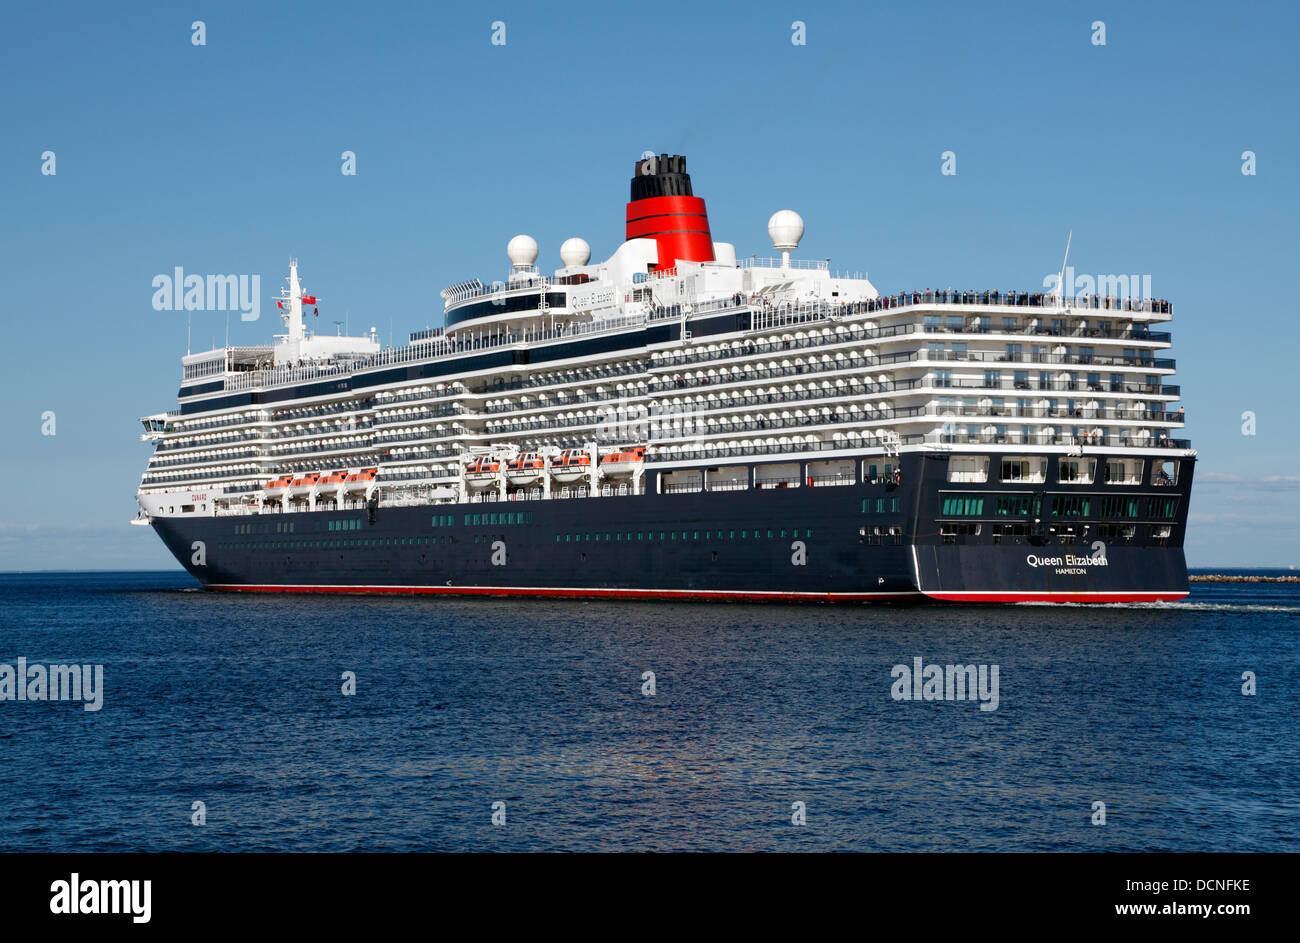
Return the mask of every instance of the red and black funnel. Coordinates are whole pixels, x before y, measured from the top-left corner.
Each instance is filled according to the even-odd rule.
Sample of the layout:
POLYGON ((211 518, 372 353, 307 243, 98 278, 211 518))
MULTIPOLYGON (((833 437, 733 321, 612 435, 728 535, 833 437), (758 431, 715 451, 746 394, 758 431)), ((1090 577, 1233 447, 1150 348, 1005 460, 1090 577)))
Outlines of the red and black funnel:
POLYGON ((658 269, 672 268, 678 260, 701 262, 714 260, 713 245, 704 200, 693 195, 684 155, 646 157, 638 162, 631 183, 631 202, 627 203, 626 239, 654 238, 658 245, 658 269))

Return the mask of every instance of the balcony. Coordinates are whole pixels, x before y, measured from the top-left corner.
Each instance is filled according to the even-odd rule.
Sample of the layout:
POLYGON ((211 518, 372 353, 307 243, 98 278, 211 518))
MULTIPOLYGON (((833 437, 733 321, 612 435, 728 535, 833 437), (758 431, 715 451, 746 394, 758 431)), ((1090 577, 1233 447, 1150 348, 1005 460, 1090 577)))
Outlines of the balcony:
POLYGON ((1086 366, 1090 365, 1162 370, 1176 370, 1176 362, 1173 358, 1127 357, 1114 357, 1097 355, 1045 354, 1026 354, 1014 355, 996 351, 972 351, 924 350, 918 356, 922 361, 947 363, 956 362, 975 362, 1007 365, 1022 364, 1053 364, 1086 366))

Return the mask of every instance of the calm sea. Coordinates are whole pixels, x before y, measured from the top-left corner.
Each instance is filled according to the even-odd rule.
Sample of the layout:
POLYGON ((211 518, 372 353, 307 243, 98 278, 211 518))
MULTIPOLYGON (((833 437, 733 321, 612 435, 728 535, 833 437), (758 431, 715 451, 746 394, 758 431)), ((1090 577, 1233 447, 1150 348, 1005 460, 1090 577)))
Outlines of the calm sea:
POLYGON ((1188 601, 1168 605, 971 607, 823 607, 230 595, 202 592, 182 573, 0 575, 3 635, 0 664, 103 664, 103 708, 91 713, 72 703, 0 701, 0 850, 161 850, 1297 850, 1300 846, 1300 584, 1196 584, 1188 601), (892 667, 924 663, 998 666, 998 709, 982 712, 978 701, 894 700, 892 667), (343 673, 355 672, 356 694, 342 694, 343 673), (206 825, 192 825, 195 802, 205 803, 206 825), (1241 693, 1247 671, 1255 673, 1257 694, 1241 693), (1105 803, 1106 825, 1091 824, 1097 802, 1105 803), (493 803, 504 803, 505 823, 493 825, 493 803), (645 672, 654 672, 654 696, 643 694, 645 672), (792 824, 800 802, 806 824, 792 824))

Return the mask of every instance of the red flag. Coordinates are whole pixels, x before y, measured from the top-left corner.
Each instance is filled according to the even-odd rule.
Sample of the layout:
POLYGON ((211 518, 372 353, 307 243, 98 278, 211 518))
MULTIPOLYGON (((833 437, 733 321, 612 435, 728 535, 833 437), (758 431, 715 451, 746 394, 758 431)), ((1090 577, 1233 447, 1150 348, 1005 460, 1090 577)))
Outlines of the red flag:
POLYGON ((313 311, 315 316, 319 317, 319 312, 318 307, 314 307, 313 311))
POLYGON ((304 304, 311 305, 315 305, 317 301, 316 296, 308 295, 303 295, 301 299, 304 304))
POLYGON ((278 301, 277 302, 277 307, 281 309, 284 307, 282 302, 278 301))

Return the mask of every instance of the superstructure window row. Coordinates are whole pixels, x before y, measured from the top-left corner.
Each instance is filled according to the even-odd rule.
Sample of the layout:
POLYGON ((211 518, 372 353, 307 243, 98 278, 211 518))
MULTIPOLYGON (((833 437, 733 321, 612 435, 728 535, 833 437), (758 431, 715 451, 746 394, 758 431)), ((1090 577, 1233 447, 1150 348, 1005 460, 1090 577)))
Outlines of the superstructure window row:
MULTIPOLYGON (((1048 495, 1047 512, 1051 518, 1080 519, 1110 518, 1135 519, 1144 516, 1162 521, 1176 518, 1181 498, 1175 494, 1167 497, 1068 495, 1048 495)), ((1043 498, 1029 494, 946 493, 942 496, 940 513, 941 517, 963 517, 1024 518, 1041 516, 1044 509, 1043 498)))

